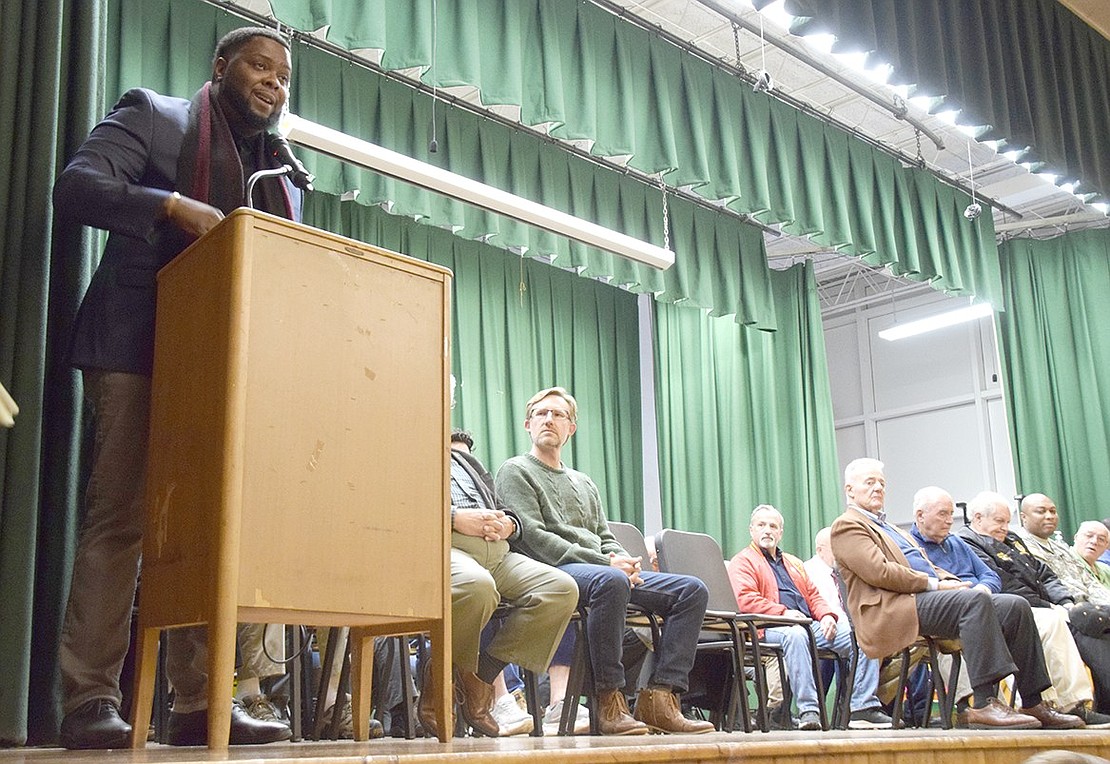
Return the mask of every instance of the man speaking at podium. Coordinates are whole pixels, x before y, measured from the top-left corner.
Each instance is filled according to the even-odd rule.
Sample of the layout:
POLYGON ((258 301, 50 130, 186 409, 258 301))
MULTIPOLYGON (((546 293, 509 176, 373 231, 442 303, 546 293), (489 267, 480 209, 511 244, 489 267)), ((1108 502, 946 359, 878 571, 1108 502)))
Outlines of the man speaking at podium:
MULTIPOLYGON (((287 99, 292 65, 288 42, 272 29, 243 27, 227 34, 216 46, 211 79, 189 100, 164 96, 145 89, 130 89, 92 132, 59 177, 53 193, 58 217, 110 232, 104 252, 77 315, 70 361, 82 370, 85 398, 95 417, 92 462, 59 654, 63 688, 62 744, 68 748, 110 748, 126 745, 132 728, 119 717, 121 668, 129 645, 131 615, 141 552, 154 332, 157 271, 244 201, 246 180, 255 170, 281 166, 268 150, 267 131, 274 127, 287 99)), ((169 743, 177 745, 205 745, 207 738, 206 638, 202 627, 169 630, 167 673, 176 695, 169 725, 169 743)), ((288 181, 263 179, 254 192, 256 208, 299 221, 302 196, 288 181)), ((282 723, 257 721, 236 706, 232 711, 231 744, 259 744, 289 738, 289 728, 282 723)))

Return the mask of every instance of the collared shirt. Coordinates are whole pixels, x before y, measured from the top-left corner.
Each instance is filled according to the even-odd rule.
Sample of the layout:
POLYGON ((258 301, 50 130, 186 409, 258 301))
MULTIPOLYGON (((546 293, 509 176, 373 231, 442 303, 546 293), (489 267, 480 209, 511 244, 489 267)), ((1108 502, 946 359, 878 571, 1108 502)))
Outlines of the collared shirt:
POLYGON ((924 536, 916 525, 911 527, 910 533, 921 546, 931 563, 956 576, 972 586, 983 585, 993 593, 1001 593, 1001 578, 984 563, 965 540, 951 534, 938 543, 924 536))
POLYGON ((1102 563, 1098 560, 1092 565, 1082 558, 1073 548, 1072 552, 1093 575, 1105 586, 1110 587, 1110 567, 1102 563))
POLYGON ((847 621, 844 605, 841 597, 840 586, 837 580, 837 573, 819 557, 815 555, 803 563, 804 568, 828 606, 837 613, 839 623, 843 623, 847 621))
POLYGON ((453 507, 462 508, 468 508, 491 509, 485 505, 482 495, 478 489, 472 477, 463 466, 453 458, 450 465, 451 469, 451 503, 453 507))
POLYGON ((785 565, 782 551, 777 548, 774 555, 769 554, 766 550, 759 549, 769 564, 775 577, 779 592, 779 602, 789 610, 796 610, 803 613, 808 617, 813 617, 808 605, 792 579, 785 565))
POLYGON ((911 568, 924 573, 930 577, 929 589, 936 589, 939 578, 935 569, 918 546, 898 529, 888 524, 885 519, 885 512, 877 515, 851 503, 849 506, 877 524, 895 542, 906 558, 911 568))

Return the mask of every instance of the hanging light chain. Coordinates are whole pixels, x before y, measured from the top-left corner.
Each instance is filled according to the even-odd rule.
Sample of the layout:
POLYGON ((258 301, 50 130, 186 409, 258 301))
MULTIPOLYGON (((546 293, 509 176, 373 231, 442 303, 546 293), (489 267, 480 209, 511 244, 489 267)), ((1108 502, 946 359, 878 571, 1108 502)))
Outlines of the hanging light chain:
POLYGON ((670 249, 669 211, 668 198, 668 191, 661 172, 658 177, 662 200, 663 245, 664 249, 670 249))

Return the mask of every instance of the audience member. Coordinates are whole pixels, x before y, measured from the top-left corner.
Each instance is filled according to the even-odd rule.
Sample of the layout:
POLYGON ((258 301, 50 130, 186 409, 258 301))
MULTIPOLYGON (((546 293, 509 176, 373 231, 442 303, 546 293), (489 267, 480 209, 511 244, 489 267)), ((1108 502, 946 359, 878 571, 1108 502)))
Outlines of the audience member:
POLYGON ((1022 527, 1016 531, 1030 554, 1046 563, 1070 591, 1077 602, 1087 601, 1097 605, 1110 606, 1110 588, 1103 584, 1082 559, 1073 554, 1068 546, 1052 536, 1057 530, 1059 519, 1057 507, 1052 499, 1041 493, 1025 495, 1020 504, 1019 513, 1022 527))
MULTIPOLYGON (((494 703, 494 681, 510 661, 536 673, 545 671, 573 613, 578 592, 572 577, 525 555, 510 551, 509 540, 519 538, 525 524, 518 515, 507 508, 494 488, 493 479, 483 465, 465 449, 450 448, 451 528, 452 644, 456 696, 463 719, 477 733, 494 738, 500 735, 500 726, 490 713, 494 703), (483 649, 480 645, 481 634, 502 599, 513 607, 497 632, 483 649)), ((417 711, 425 731, 436 735, 435 696, 425 679, 417 711)), ((423 668, 427 679, 429 660, 423 668)), ((454 405, 454 381, 452 377, 452 401, 454 405)))
MULTIPOLYGON (((769 643, 783 645, 785 671, 799 712, 798 728, 802 730, 821 729, 819 706, 821 702, 811 660, 809 630, 813 635, 818 647, 832 650, 842 657, 850 659, 854 648, 849 620, 840 618, 821 595, 799 559, 782 551, 779 547, 784 531, 784 517, 774 506, 763 504, 752 511, 749 528, 752 543, 733 557, 728 564, 729 574, 737 601, 738 612, 812 619, 809 625, 780 626, 765 629, 763 639, 769 643)), ((882 712, 876 693, 879 671, 878 660, 859 655, 852 691, 850 728, 890 728, 892 719, 882 712)))
POLYGON ((686 690, 709 594, 703 582, 692 577, 642 571, 640 558, 629 556, 609 531, 596 484, 586 475, 566 466, 561 459, 562 449, 576 430, 577 402, 566 390, 556 387, 540 391, 527 402, 524 426, 532 442, 530 453, 510 459, 497 471, 497 493, 526 521, 519 549, 570 574, 578 584, 580 601, 588 607, 587 630, 595 696, 602 734, 639 734, 651 729, 671 733, 702 733, 714 729, 711 723, 683 718, 677 695, 686 690), (626 608, 630 601, 663 617, 662 633, 648 686, 639 692, 633 719, 622 689, 626 680, 621 661, 626 608))
MULTIPOLYGON (((217 44, 211 79, 188 101, 137 88, 128 91, 93 131, 56 181, 53 205, 60 218, 109 231, 102 257, 77 314, 69 360, 82 371, 86 402, 95 416, 91 469, 58 658, 63 694, 62 744, 68 748, 111 748, 125 746, 132 729, 119 717, 119 675, 129 644, 131 615, 141 550, 155 317, 156 271, 245 201, 245 181, 256 169, 281 166, 266 149, 266 132, 275 126, 287 98, 292 66, 288 42, 272 29, 249 27, 231 31, 217 44)), ((176 692, 166 737, 174 745, 203 745, 207 739, 206 632, 194 626, 167 631, 167 675, 176 692)), ((285 181, 267 178, 256 187, 255 203, 262 210, 294 220, 300 219, 301 193, 285 181)), ((230 743, 255 744, 290 738, 286 724, 253 720, 239 705, 232 705, 230 743)))
MULTIPOLYGON (((955 509, 954 500, 948 492, 936 487, 920 489, 914 496, 915 523, 910 533, 920 545, 930 561, 963 581, 992 594, 994 599, 1013 599, 1012 608, 1031 608, 1031 603, 1020 595, 1003 593, 999 574, 989 566, 963 538, 951 534, 955 509)), ((1063 709, 1072 709, 1092 700, 1092 687, 1084 664, 1069 630, 1065 609, 1032 608, 1031 613, 1041 644, 1046 667, 1053 686, 1044 692, 1045 697, 1063 709)), ((1073 715, 1085 722, 1084 717, 1078 713, 1073 715)))
POLYGON ((1078 627, 1079 613, 1071 614, 1075 601, 1070 591, 1043 562, 1029 554, 1024 543, 1009 529, 1011 514, 1008 500, 1000 494, 986 491, 978 494, 967 504, 968 525, 956 532, 1000 578, 1002 591, 1023 597, 1029 602, 1039 631, 1043 621, 1053 613, 1062 614, 1083 661, 1092 668, 1094 697, 1099 701, 1093 704, 1092 689, 1084 671, 1079 683, 1070 693, 1055 679, 1068 670, 1066 665, 1056 665, 1064 657, 1045 647, 1045 657, 1048 669, 1060 696, 1060 702, 1065 711, 1084 719, 1088 726, 1101 726, 1110 719, 1105 713, 1104 705, 1110 700, 1110 637, 1102 638, 1087 636, 1078 627), (1075 697, 1077 703, 1069 709, 1069 696, 1075 697))
POLYGON ((1105 587, 1110 587, 1110 567, 1100 561, 1101 556, 1110 548, 1110 531, 1101 521, 1086 521, 1080 524, 1073 539, 1072 552, 1086 563, 1088 569, 1105 587))
POLYGON ((1012 607, 1014 600, 997 600, 933 566, 909 536, 887 522, 884 509, 886 484, 882 461, 858 458, 847 466, 844 474, 847 509, 832 525, 832 547, 848 592, 848 612, 852 617, 859 646, 867 656, 878 659, 899 652, 923 634, 944 638, 959 638, 973 693, 972 704, 958 713, 957 723, 974 728, 1001 728, 1014 729, 1068 726, 1080 720, 1060 714, 1043 703, 1040 695, 1050 684, 1029 608, 1012 607), (996 699, 999 680, 1014 673, 1025 706, 1019 712, 996 699))

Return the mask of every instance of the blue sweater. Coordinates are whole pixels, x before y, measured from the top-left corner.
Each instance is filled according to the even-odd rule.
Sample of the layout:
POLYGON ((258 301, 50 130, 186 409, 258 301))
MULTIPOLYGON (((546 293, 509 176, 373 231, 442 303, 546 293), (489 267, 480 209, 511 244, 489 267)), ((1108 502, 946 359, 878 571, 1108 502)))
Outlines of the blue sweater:
POLYGON ((957 536, 950 534, 939 544, 926 538, 914 524, 910 531, 911 535, 916 539, 932 563, 973 586, 983 584, 993 593, 1001 593, 1001 578, 985 564, 965 541, 957 536))

